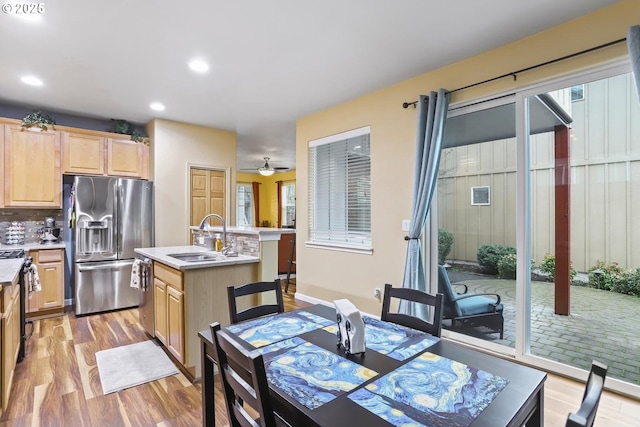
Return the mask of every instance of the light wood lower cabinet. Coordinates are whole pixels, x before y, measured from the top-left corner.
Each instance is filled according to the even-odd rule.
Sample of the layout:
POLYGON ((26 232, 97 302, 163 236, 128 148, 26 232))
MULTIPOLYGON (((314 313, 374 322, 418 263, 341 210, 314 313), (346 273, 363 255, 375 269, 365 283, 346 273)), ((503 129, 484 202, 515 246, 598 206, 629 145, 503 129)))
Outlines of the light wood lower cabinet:
POLYGON ((160 263, 154 263, 154 302, 155 324, 155 334, 159 341, 165 346, 178 362, 184 364, 185 360, 184 343, 184 319, 183 280, 182 272, 160 263))
POLYGON ((32 292, 29 296, 25 309, 29 317, 37 316, 47 314, 63 314, 64 310, 64 249, 44 249, 29 252, 33 259, 33 263, 36 265, 41 284, 41 291, 37 292, 32 292))
POLYGON ((2 314, 0 322, 0 397, 2 412, 6 409, 8 402, 19 350, 20 342, 20 294, 16 279, 15 283, 10 286, 6 286, 0 291, 2 314))

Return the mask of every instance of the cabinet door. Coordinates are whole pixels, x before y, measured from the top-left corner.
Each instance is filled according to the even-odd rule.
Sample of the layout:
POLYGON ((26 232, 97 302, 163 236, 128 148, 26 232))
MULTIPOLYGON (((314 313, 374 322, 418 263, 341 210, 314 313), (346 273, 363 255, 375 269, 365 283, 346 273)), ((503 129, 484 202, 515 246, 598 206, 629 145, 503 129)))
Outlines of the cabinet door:
POLYGON ((166 347, 180 363, 185 363, 184 344, 184 314, 183 310, 184 304, 184 294, 180 291, 172 287, 167 287, 167 317, 168 333, 166 347))
POLYGON ((32 293, 25 310, 30 313, 59 308, 64 308, 64 266, 63 261, 65 252, 61 249, 52 249, 50 250, 39 250, 34 253, 34 264, 36 265, 41 285, 41 291, 32 293))
POLYGON ((166 346, 167 344, 167 284, 157 278, 154 278, 154 304, 155 326, 155 335, 158 340, 166 346))
POLYGON ((62 208, 62 194, 60 157, 60 139, 59 132, 51 131, 44 131, 24 130, 18 125, 5 125, 4 158, 5 186, 4 203, 5 207, 45 207, 62 208))
POLYGON ((20 334, 19 325, 19 296, 17 293, 11 303, 8 310, 2 316, 0 328, 1 328, 2 357, 1 370, 1 388, 0 392, 3 410, 7 408, 8 400, 15 369, 19 347, 20 334))
POLYGON ((105 138, 100 136, 85 134, 66 132, 62 132, 62 172, 76 174, 105 175, 105 138))
POLYGON ((144 144, 129 140, 109 138, 107 140, 107 174, 113 176, 135 177, 138 178, 148 179, 148 147, 144 144))

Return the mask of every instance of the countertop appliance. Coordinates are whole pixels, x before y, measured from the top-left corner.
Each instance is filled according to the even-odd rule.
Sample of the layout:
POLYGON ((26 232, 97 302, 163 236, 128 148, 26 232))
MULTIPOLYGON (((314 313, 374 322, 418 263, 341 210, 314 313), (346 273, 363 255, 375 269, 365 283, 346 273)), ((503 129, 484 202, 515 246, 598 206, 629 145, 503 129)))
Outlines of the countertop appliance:
POLYGON ((32 257, 25 256, 25 251, 22 249, 9 249, 7 250, 0 250, 0 259, 13 259, 24 258, 23 264, 19 276, 18 280, 20 292, 20 314, 19 318, 20 324, 20 342, 17 362, 21 362, 25 356, 26 341, 31 335, 33 331, 33 321, 29 320, 27 322, 25 312, 27 293, 28 281, 29 281, 32 263, 32 257), (28 324, 32 327, 28 335, 26 332, 26 325, 28 324))
POLYGON ((44 226, 37 230, 37 234, 41 241, 40 244, 53 244, 58 242, 60 237, 61 228, 56 226, 56 222, 54 218, 47 217, 44 222, 44 226))
POLYGON ((149 181, 109 177, 92 177, 76 176, 72 189, 72 205, 75 221, 74 257, 75 261, 75 313, 79 315, 138 306, 140 297, 138 289, 130 287, 131 269, 135 258, 134 247, 150 247, 154 246, 153 225, 153 183, 149 181))

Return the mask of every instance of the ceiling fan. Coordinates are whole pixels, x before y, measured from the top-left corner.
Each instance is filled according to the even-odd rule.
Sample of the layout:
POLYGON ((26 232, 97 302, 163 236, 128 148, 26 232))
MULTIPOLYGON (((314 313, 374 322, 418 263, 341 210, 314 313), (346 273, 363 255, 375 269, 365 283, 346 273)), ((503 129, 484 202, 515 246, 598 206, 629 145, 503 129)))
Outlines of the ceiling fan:
MULTIPOLYGON (((269 164, 270 157, 264 157, 264 164, 256 169, 261 175, 265 176, 269 176, 273 174, 274 172, 279 171, 286 171, 290 168, 284 167, 274 167, 269 164)), ((243 169, 243 171, 254 171, 254 169, 243 169)))

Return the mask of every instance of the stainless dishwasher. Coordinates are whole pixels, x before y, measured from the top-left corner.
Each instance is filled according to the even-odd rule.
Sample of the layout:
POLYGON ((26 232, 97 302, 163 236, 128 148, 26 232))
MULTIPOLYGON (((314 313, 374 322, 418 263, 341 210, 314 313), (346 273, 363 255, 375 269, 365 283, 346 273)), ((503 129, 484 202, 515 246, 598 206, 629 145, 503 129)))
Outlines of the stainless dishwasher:
POLYGON ((153 275, 153 263, 149 258, 141 257, 140 260, 140 276, 139 309, 139 321, 145 330, 151 337, 155 336, 154 296, 153 275))

